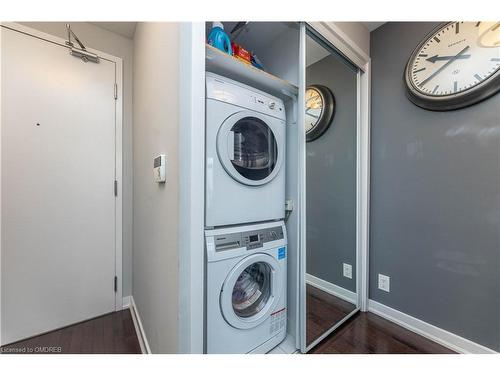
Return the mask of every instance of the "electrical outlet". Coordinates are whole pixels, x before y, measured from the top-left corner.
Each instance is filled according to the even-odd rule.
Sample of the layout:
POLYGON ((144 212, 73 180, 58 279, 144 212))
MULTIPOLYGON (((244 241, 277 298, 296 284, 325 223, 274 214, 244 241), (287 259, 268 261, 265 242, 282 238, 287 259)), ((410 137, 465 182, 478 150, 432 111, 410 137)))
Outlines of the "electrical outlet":
POLYGON ((390 277, 382 274, 379 274, 378 277, 378 288, 387 292, 390 292, 390 277))
POLYGON ((343 276, 347 278, 352 279, 352 265, 345 263, 343 263, 343 276))

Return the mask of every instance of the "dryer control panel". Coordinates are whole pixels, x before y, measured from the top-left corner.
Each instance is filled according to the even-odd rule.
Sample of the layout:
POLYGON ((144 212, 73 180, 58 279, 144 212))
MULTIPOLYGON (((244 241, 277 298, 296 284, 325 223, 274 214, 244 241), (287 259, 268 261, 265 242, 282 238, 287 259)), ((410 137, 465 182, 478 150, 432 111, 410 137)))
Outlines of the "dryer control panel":
POLYGON ((248 231, 244 232, 219 235, 214 236, 215 252, 227 250, 243 247, 245 247, 249 250, 263 247, 265 243, 283 239, 284 235, 282 226, 273 227, 264 229, 248 231))
POLYGON ((278 118, 282 120, 286 120, 285 107, 283 101, 264 92, 246 85, 212 73, 206 73, 206 99, 213 99, 232 104, 278 118))

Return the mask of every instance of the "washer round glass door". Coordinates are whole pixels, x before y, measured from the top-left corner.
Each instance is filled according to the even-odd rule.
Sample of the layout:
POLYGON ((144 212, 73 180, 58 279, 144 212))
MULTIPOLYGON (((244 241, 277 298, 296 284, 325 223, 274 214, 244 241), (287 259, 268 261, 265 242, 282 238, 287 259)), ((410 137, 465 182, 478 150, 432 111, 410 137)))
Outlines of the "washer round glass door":
POLYGON ((217 139, 217 150, 220 161, 227 173, 237 181, 247 185, 262 185, 273 179, 279 171, 283 158, 283 152, 279 149, 283 142, 268 123, 269 119, 255 112, 243 111, 235 114, 226 119, 219 129, 217 139))
POLYGON ((222 313, 226 321, 235 328, 244 329, 249 329, 258 325, 268 318, 270 312, 275 306, 279 299, 279 295, 282 286, 279 277, 280 267, 277 261, 272 257, 266 254, 258 253, 245 258, 235 266, 226 279, 221 290, 220 301, 222 313))

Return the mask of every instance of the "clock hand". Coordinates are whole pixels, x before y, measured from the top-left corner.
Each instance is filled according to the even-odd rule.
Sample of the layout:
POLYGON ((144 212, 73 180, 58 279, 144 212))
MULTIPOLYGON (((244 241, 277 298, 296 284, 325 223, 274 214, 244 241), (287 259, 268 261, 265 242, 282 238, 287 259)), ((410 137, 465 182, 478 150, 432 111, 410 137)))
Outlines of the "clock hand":
POLYGON ((421 87, 426 83, 433 78, 443 70, 457 59, 467 50, 468 50, 470 46, 466 46, 456 55, 453 57, 446 63, 438 69, 426 79, 419 84, 419 87, 421 87))
POLYGON ((313 114, 310 113, 309 110, 306 110, 306 114, 310 116, 315 118, 319 118, 320 117, 313 114))
MULTIPOLYGON (((455 57, 453 56, 443 56, 435 55, 433 56, 428 58, 425 60, 434 63, 437 61, 448 60, 449 60, 455 57)), ((456 59, 466 59, 471 57, 470 53, 469 55, 461 55, 456 59)))
POLYGON ((317 95, 312 97, 311 97, 306 100, 308 102, 315 99, 319 97, 319 95, 317 95))

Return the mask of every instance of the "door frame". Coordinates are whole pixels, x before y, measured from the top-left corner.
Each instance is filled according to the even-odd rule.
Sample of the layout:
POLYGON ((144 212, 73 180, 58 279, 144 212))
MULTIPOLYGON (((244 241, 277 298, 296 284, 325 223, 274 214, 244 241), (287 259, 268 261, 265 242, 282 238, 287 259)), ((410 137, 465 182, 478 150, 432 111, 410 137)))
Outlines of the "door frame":
MULTIPOLYGON (((118 281, 115 296, 115 312, 123 309, 123 234, 123 141, 122 136, 123 128, 123 59, 86 46, 87 50, 97 55, 102 59, 106 60, 115 64, 115 82, 116 86, 115 105, 115 179, 117 182, 117 193, 115 197, 115 275, 118 281)), ((4 28, 46 41, 63 47, 68 48, 65 44, 66 40, 56 36, 13 22, 0 22, 0 35, 4 28)), ((0 177, 1 175, 1 137, 0 139, 0 177)), ((113 193, 113 181, 110 181, 110 193, 113 193)), ((114 90, 110 87, 110 96, 114 90)), ((1 189, 0 191, 0 209, 1 207, 1 189)), ((1 214, 0 216, 0 229, 1 227, 1 214)), ((1 229, 0 231, 0 242, 1 240, 1 229)), ((1 118, 0 120, 0 130, 1 128, 1 118)), ((1 47, 1 38, 0 39, 0 49, 1 47)), ((0 252, 1 250, 1 241, 0 243, 0 252)), ((0 294, 1 292, 1 283, 0 285, 0 294)))

